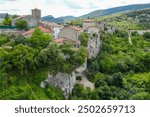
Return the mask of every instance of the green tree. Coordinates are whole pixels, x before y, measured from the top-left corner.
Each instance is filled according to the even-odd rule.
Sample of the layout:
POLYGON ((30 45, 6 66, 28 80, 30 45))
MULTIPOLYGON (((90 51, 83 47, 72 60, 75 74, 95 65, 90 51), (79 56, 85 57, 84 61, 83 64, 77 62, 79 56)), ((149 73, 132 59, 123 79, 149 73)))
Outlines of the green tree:
POLYGON ((35 55, 34 51, 31 47, 25 46, 21 44, 20 44, 16 46, 15 46, 11 54, 11 62, 13 66, 15 69, 20 71, 22 73, 20 74, 25 74, 27 73, 29 69, 33 69, 34 68, 33 64, 34 66, 34 61, 35 55))
POLYGON ((36 28, 31 37, 32 38, 27 39, 27 43, 28 42, 30 46, 37 48, 41 48, 39 49, 47 47, 49 44, 49 43, 52 39, 53 38, 52 35, 48 34, 44 34, 39 28, 36 28))
POLYGON ((24 44, 22 45, 26 44, 26 38, 22 36, 19 36, 15 38, 15 43, 16 45, 20 44, 24 44))
POLYGON ((150 77, 148 77, 148 81, 144 83, 146 84, 146 91, 150 93, 150 77))
POLYGON ((80 47, 79 51, 75 53, 77 54, 74 55, 74 59, 77 66, 80 65, 82 65, 85 61, 86 56, 87 58, 87 52, 85 48, 84 47, 80 47))
POLYGON ((117 73, 115 73, 112 78, 113 78, 113 85, 115 85, 117 87, 121 87, 122 89, 123 85, 123 77, 121 72, 117 73))
POLYGON ((8 58, 9 54, 7 51, 2 48, 0 48, 0 67, 8 62, 8 58))
POLYGON ((145 32, 143 36, 147 39, 150 39, 150 32, 145 32))
POLYGON ((2 23, 4 25, 11 26, 11 22, 12 22, 8 14, 7 13, 2 23))
POLYGON ((98 79, 96 80, 94 86, 95 84, 95 88, 96 88, 107 85, 107 83, 102 79, 98 79))
POLYGON ((50 85, 46 91, 46 93, 49 98, 49 99, 56 100, 63 100, 64 98, 62 90, 59 88, 57 88, 51 85, 51 87, 50 85))
POLYGON ((100 67, 99 69, 99 65, 97 61, 94 61, 93 63, 92 61, 91 68, 93 71, 99 71, 100 67))
POLYGON ((141 61, 147 68, 148 70, 150 67, 150 52, 146 53, 146 54, 142 60, 141 61))
POLYGON ((112 95, 112 94, 108 85, 104 85, 106 86, 103 86, 97 89, 98 91, 99 98, 105 100, 110 100, 112 95))
POLYGON ((72 94, 73 96, 77 96, 78 99, 87 99, 88 97, 88 93, 86 89, 85 89, 83 85, 79 84, 76 84, 73 89, 72 94))
POLYGON ((14 19, 20 16, 15 14, 12 16, 12 19, 14 19))
POLYGON ((9 40, 10 39, 6 36, 2 35, 0 35, 0 46, 8 42, 9 40))
POLYGON ((80 34, 79 39, 81 43, 82 46, 87 47, 88 45, 89 36, 88 33, 84 32, 80 34))
POLYGON ((39 53, 37 58, 39 65, 48 67, 48 65, 50 69, 55 72, 60 71, 64 70, 62 69, 63 67, 64 61, 65 59, 63 54, 62 56, 62 54, 58 48, 57 44, 53 43, 52 43, 46 48, 41 50, 40 53, 39 53))
POLYGON ((27 30, 28 28, 28 22, 25 20, 17 20, 15 26, 16 24, 17 29, 22 30, 27 30))
POLYGON ((146 92, 140 92, 136 94, 135 94, 130 97, 130 99, 135 100, 150 100, 150 94, 146 92))

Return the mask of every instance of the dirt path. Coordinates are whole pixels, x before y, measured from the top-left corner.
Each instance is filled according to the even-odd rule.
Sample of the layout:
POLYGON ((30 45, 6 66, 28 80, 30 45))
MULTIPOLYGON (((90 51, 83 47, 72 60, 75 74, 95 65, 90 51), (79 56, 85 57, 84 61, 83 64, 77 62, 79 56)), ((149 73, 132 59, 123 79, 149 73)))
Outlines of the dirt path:
POLYGON ((86 87, 92 88, 91 89, 92 91, 94 88, 94 83, 93 83, 89 81, 88 80, 86 77, 87 76, 82 75, 82 80, 81 81, 77 81, 77 83, 84 85, 86 87))
POLYGON ((132 45, 131 34, 131 30, 130 32, 129 30, 128 35, 129 44, 132 45))

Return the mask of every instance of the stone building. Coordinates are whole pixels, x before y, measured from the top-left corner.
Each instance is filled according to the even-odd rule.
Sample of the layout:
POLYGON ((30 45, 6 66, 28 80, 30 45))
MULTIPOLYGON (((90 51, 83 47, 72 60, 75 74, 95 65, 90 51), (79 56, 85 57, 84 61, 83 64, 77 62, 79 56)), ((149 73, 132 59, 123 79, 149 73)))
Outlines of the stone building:
POLYGON ((69 26, 71 27, 68 27, 61 29, 60 33, 60 37, 62 37, 68 39, 74 40, 78 40, 79 36, 81 33, 82 32, 83 32, 82 28, 77 27, 73 26, 69 26))
POLYGON ((34 9, 32 9, 32 14, 30 15, 23 15, 16 18, 12 20, 12 26, 16 26, 17 19, 18 20, 26 20, 28 23, 29 27, 33 27, 38 26, 39 21, 41 17, 41 10, 40 10, 36 8, 34 9))
POLYGON ((96 26, 96 22, 93 20, 84 20, 83 25, 83 30, 86 31, 87 31, 89 27, 95 27, 96 26))
POLYGON ((63 27, 63 26, 53 22, 41 21, 40 20, 39 25, 52 30, 54 31, 54 38, 59 38, 60 36, 60 29, 64 28, 63 27))
POLYGON ((41 10, 40 10, 36 8, 31 10, 32 14, 32 16, 36 19, 40 20, 41 18, 41 10))

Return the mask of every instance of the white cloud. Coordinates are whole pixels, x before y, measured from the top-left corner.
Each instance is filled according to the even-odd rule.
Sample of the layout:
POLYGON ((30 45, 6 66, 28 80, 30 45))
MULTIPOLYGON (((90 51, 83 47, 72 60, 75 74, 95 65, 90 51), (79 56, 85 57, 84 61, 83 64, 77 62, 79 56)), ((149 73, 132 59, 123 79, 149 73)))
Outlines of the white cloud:
POLYGON ((71 15, 77 16, 90 12, 94 10, 100 9, 104 9, 112 7, 121 6, 130 4, 145 3, 149 3, 149 0, 0 0, 0 13, 4 12, 8 12, 12 14, 30 14, 30 10, 36 7, 42 10, 42 16, 48 15, 52 15, 56 17, 60 16, 71 15))

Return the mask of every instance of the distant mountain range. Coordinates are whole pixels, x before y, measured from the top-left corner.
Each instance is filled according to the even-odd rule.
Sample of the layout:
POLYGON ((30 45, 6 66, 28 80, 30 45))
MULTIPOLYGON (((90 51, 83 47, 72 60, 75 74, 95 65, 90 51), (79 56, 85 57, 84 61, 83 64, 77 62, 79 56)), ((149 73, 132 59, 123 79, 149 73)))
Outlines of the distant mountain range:
POLYGON ((102 16, 109 15, 122 12, 131 11, 145 9, 150 8, 150 3, 146 4, 137 4, 133 5, 123 6, 112 8, 101 10, 97 10, 81 16, 77 17, 71 16, 67 16, 55 18, 51 15, 50 15, 43 17, 42 16, 42 20, 52 22, 61 23, 71 20, 85 18, 91 18, 98 17, 102 16))
POLYGON ((41 20, 45 21, 58 23, 62 23, 67 21, 76 19, 76 17, 72 16, 67 16, 55 18, 51 15, 49 15, 41 18, 43 19, 41 20))

